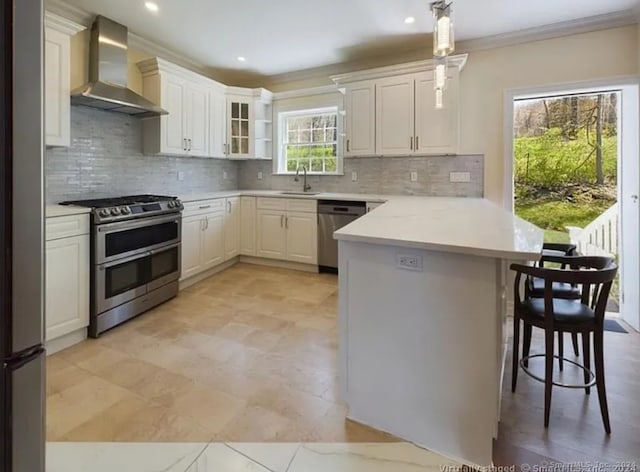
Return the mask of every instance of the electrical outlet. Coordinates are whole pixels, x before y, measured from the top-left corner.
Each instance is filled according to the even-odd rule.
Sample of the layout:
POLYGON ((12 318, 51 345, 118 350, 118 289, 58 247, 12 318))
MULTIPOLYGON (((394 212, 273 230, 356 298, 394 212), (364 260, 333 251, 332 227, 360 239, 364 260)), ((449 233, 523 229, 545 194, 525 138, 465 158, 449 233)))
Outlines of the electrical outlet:
POLYGON ((410 178, 411 182, 417 182, 418 180, 418 173, 416 171, 412 171, 410 174, 410 178))
POLYGON ((470 172, 450 172, 450 182, 455 183, 467 183, 471 181, 470 172))
POLYGON ((357 173, 356 171, 352 171, 351 174, 351 178, 352 182, 356 182, 358 179, 357 173))
POLYGON ((263 175, 262 171, 259 171, 257 177, 258 180, 263 180, 263 175))
POLYGON ((422 272, 422 256, 401 254, 396 255, 397 268, 414 271, 422 272))
POLYGON ((225 171, 223 171, 223 180, 227 180, 228 176, 227 172, 225 171))
POLYGON ((184 181, 184 178, 185 176, 183 171, 178 171, 177 176, 177 180, 180 181, 184 181))

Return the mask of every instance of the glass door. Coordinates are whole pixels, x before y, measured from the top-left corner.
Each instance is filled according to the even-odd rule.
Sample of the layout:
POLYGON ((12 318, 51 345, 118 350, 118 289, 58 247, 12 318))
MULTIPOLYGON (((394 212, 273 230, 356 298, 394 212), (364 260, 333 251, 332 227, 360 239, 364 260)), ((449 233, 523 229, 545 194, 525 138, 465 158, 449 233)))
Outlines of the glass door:
POLYGON ((96 272, 95 276, 96 286, 96 313, 102 313, 118 306, 124 303, 147 293, 148 269, 150 256, 144 255, 123 259, 113 262, 96 266, 96 272))
POLYGON ((168 283, 178 280, 180 275, 180 245, 178 244, 169 247, 152 251, 149 261, 149 268, 148 291, 154 290, 168 283))
POLYGON ((251 113, 250 104, 248 100, 229 98, 228 114, 230 122, 229 131, 229 140, 230 146, 229 153, 229 157, 236 158, 250 158, 252 153, 251 138, 252 131, 251 128, 251 113))

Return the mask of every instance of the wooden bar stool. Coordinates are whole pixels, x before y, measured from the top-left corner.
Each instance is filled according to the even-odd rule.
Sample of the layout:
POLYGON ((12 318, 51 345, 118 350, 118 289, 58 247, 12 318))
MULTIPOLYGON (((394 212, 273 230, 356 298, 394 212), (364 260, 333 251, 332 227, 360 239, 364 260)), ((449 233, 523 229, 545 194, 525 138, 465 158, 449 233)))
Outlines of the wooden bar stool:
POLYGON ((583 388, 589 395, 591 386, 596 385, 604 427, 607 434, 611 433, 606 395, 603 348, 604 320, 605 310, 613 280, 617 272, 617 266, 611 258, 603 257, 579 257, 544 256, 547 261, 561 264, 563 268, 536 267, 517 264, 512 264, 510 268, 516 272, 514 288, 514 323, 512 377, 512 392, 516 391, 518 364, 530 376, 545 383, 545 402, 544 425, 547 428, 549 423, 552 387, 583 388), (554 332, 580 333, 583 341, 583 365, 568 359, 564 360, 579 367, 584 371, 584 384, 577 385, 560 383, 553 380, 553 359, 561 357, 554 355, 554 332), (525 356, 519 360, 520 321, 524 322, 525 330, 535 327, 545 330, 545 353, 525 356), (525 295, 524 300, 519 292, 522 274, 545 281, 543 299, 525 295), (581 296, 579 300, 554 298, 553 283, 577 285, 581 288, 581 296), (545 357, 545 375, 542 379, 529 371, 527 361, 534 357, 545 357), (594 347, 595 373, 590 370, 590 337, 593 333, 594 347))
MULTIPOLYGON (((538 263, 538 267, 544 267, 544 263, 551 257, 556 257, 577 256, 577 245, 568 243, 544 243, 541 258, 538 263)), ((560 283, 557 282, 553 284, 553 298, 571 299, 573 300, 581 298, 581 289, 576 285, 560 283)), ((544 298, 544 279, 527 276, 526 287, 529 291, 529 295, 534 298, 544 298)), ((563 369, 564 347, 564 332, 558 331, 558 339, 559 367, 562 372, 563 369)), ((523 357, 529 355, 531 339, 531 326, 526 326, 524 332, 523 353, 523 357)), ((577 333, 571 334, 573 348, 575 356, 579 356, 578 337, 577 333)), ((566 264, 561 264, 561 268, 566 268, 566 264)), ((524 364, 528 365, 528 361, 524 364)))

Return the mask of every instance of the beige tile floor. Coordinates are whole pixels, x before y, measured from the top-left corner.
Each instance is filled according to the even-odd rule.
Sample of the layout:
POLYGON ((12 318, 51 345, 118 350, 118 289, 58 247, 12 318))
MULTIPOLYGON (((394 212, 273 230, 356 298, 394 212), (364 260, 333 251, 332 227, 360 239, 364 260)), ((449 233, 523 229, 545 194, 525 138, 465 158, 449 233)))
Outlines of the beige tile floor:
POLYGON ((49 357, 47 363, 47 440, 52 441, 103 442, 198 442, 221 441, 250 442, 385 442, 397 439, 345 419, 346 408, 336 400, 336 327, 337 277, 240 264, 179 293, 177 298, 103 335, 97 340, 89 340, 49 357))

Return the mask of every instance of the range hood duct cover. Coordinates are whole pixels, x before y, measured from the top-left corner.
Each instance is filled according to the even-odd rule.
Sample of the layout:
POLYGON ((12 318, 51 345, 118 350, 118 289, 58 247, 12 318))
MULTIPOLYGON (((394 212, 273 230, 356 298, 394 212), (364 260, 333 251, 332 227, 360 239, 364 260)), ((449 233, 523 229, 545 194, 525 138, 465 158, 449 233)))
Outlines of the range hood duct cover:
POLYGON ((109 111, 117 112, 143 118, 164 115, 169 113, 144 97, 127 88, 127 80, 128 64, 127 60, 128 44, 128 32, 126 27, 103 16, 97 16, 92 26, 89 57, 89 82, 71 92, 71 103, 75 105, 82 105, 109 111))

